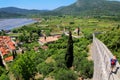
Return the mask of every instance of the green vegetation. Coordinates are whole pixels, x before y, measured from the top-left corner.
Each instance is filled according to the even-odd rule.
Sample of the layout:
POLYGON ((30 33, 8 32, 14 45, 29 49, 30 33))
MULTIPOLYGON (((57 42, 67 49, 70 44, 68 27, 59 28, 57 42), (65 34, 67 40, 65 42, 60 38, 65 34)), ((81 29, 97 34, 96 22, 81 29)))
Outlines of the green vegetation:
POLYGON ((109 28, 109 31, 107 31, 102 34, 98 36, 99 39, 103 41, 112 52, 113 54, 117 56, 119 63, 120 61, 120 56, 119 58, 120 54, 117 52, 120 52, 120 35, 119 37, 120 33, 120 26, 118 25, 117 27, 109 28))
POLYGON ((25 55, 20 55, 19 58, 12 63, 11 70, 14 74, 15 77, 20 79, 20 77, 21 77, 26 80, 30 80, 29 79, 34 77, 34 76, 37 71, 36 66, 34 61, 35 59, 34 55, 36 55, 34 54, 36 53, 32 54, 31 55, 32 51, 28 53, 23 54, 25 55))
POLYGON ((8 17, 6 18, 15 17, 32 17, 34 18, 43 15, 45 15, 40 18, 41 21, 33 24, 14 29, 9 33, 7 35, 4 30, 0 30, 0 35, 3 36, 5 35, 15 37, 15 41, 17 42, 17 49, 21 49, 22 50, 21 54, 16 54, 14 51, 14 58, 15 58, 13 62, 7 63, 8 69, 8 70, 5 69, 3 65, 1 55, 0 58, 0 80, 34 80, 32 79, 39 80, 43 80, 46 78, 51 78, 57 80, 76 80, 79 78, 85 78, 83 79, 92 78, 93 76, 93 61, 88 59, 89 47, 88 47, 92 42, 92 33, 94 32, 97 34, 101 33, 102 34, 96 36, 105 43, 115 56, 116 54, 119 62, 120 62, 120 54, 117 53, 120 52, 120 24, 119 26, 120 20, 120 6, 120 2, 103 0, 77 0, 76 2, 71 5, 65 7, 61 7, 51 11, 28 10, 11 7, 5 8, 0 8, 0 18, 3 18, 8 17), (47 44, 43 45, 48 47, 46 50, 40 48, 42 47, 38 42, 39 37, 44 36, 57 35, 55 34, 60 34, 62 35, 60 39, 59 40, 52 43, 47 44), (70 30, 72 31, 69 37, 62 33, 67 32, 70 30), (71 34, 73 34, 73 36, 82 36, 84 37, 78 38, 72 38, 71 34), (79 29, 75 35, 74 31, 77 29, 79 29))
POLYGON ((109 15, 114 16, 119 15, 120 8, 116 7, 119 6, 120 6, 120 2, 115 1, 117 2, 105 0, 98 0, 100 1, 96 0, 77 0, 76 2, 68 6, 62 7, 55 9, 55 11, 65 15, 65 14, 68 15, 72 15, 87 16, 93 16, 98 17, 106 15, 104 16, 111 16, 109 15))
POLYGON ((60 69, 58 73, 57 75, 56 73, 56 78, 54 79, 59 80, 77 80, 77 76, 78 77, 73 71, 62 69, 60 69))
POLYGON ((0 11, 0 18, 12 18, 23 17, 25 15, 14 13, 10 13, 2 11, 0 11))
POLYGON ((8 76, 6 74, 2 74, 0 77, 0 80, 10 80, 8 76))
POLYGON ((6 35, 5 31, 3 30, 1 30, 0 33, 1 36, 6 35))
MULTIPOLYGON (((12 35, 16 34, 15 35, 16 38, 17 36, 17 38, 20 42, 24 42, 28 43, 34 41, 38 41, 38 39, 41 34, 41 29, 38 28, 40 27, 32 27, 28 26, 24 26, 22 27, 17 29, 13 29, 12 32, 13 32, 12 35)), ((9 35, 11 35, 10 33, 9 35)))
MULTIPOLYGON (((43 78, 51 76, 52 77, 56 80, 74 80, 72 79, 77 80, 78 76, 86 78, 91 78, 93 74, 93 62, 87 60, 88 52, 87 45, 91 42, 85 38, 78 39, 74 39, 74 48, 75 46, 74 53, 74 58, 75 58, 73 63, 73 67, 72 71, 71 69, 69 70, 66 66, 65 61, 64 59, 67 47, 67 44, 66 44, 68 37, 64 36, 61 39, 51 44, 45 44, 50 48, 45 51, 45 50, 40 49, 37 51, 32 50, 34 49, 30 49, 30 51, 26 51, 24 54, 18 55, 18 57, 11 63, 9 63, 10 72, 12 72, 12 73, 16 79, 23 79, 27 80, 31 78, 35 78, 33 77, 38 73, 44 76, 41 78, 43 78), (75 70, 76 72, 76 73, 74 72, 75 70), (61 75, 65 74, 64 75, 64 76, 61 75)), ((34 45, 31 45, 31 48, 37 45, 35 44, 37 43, 32 42, 34 43, 24 43, 29 45, 32 44, 34 45)))
POLYGON ((8 71, 5 70, 5 68, 0 66, 0 80, 10 80, 7 74, 8 74, 8 71))
MULTIPOLYGON (((119 26, 117 27, 113 27, 120 23, 120 21, 113 18, 112 17, 109 21, 109 18, 85 18, 73 16, 46 16, 48 17, 43 17, 40 22, 14 29, 13 29, 11 33, 5 35, 13 36, 15 37, 15 41, 18 41, 18 48, 20 48, 24 51, 20 54, 18 54, 14 61, 10 63, 7 63, 9 70, 7 71, 3 68, 0 69, 0 75, 1 75, 0 79, 2 79, 6 78, 6 80, 12 79, 10 75, 14 75, 12 77, 16 79, 26 80, 33 79, 38 79, 42 80, 45 78, 51 78, 57 80, 76 80, 79 78, 92 78, 93 74, 93 61, 89 60, 88 61, 89 54, 88 56, 89 50, 88 44, 89 46, 92 42, 92 33, 94 32, 98 33, 102 33, 99 38, 105 42, 111 50, 115 50, 112 52, 118 56, 120 55, 116 53, 120 51, 119 48, 119 26), (66 65, 66 61, 65 58, 67 50, 67 44, 69 37, 63 34, 63 33, 64 28, 66 32, 70 29, 74 36, 74 31, 77 27, 78 30, 78 26, 80 29, 80 36, 83 35, 84 37, 76 39, 77 38, 73 38, 73 55, 74 55, 73 62, 71 60, 72 66, 70 63, 70 68, 68 69, 66 65), (38 42, 39 37, 43 35, 49 36, 50 35, 54 35, 57 34, 61 34, 62 36, 59 40, 52 43, 46 44, 44 45, 49 47, 48 48, 48 49, 43 50, 38 42), (36 77, 37 75, 41 76, 37 78, 36 77), (71 22, 73 23, 75 24, 71 24, 71 22)), ((5 31, 1 31, 1 35, 3 35, 5 31)))

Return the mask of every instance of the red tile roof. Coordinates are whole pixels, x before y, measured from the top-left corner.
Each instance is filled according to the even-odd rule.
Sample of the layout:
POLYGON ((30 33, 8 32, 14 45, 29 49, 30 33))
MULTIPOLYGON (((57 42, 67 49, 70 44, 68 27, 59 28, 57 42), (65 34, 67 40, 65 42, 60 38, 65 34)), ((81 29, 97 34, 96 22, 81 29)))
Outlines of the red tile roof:
POLYGON ((13 56, 8 56, 10 57, 5 58, 5 61, 9 62, 7 61, 12 61, 13 60, 13 56))
MULTIPOLYGON (((15 50, 16 49, 15 46, 14 42, 13 42, 9 36, 0 36, 0 53, 1 51, 3 58, 5 54, 6 55, 10 53, 10 50, 15 50)), ((5 61, 9 61, 10 59, 10 61, 14 59, 13 58, 12 56, 5 58, 5 61)))
POLYGON ((0 50, 3 56, 7 54, 8 54, 6 49, 3 47, 1 47, 0 50))
POLYGON ((14 50, 15 48, 14 43, 11 41, 10 40, 7 44, 11 50, 14 50))
POLYGON ((42 37, 38 40, 43 43, 47 43, 51 42, 56 41, 61 37, 61 35, 58 35, 54 36, 50 36, 46 37, 46 40, 45 37, 42 37))

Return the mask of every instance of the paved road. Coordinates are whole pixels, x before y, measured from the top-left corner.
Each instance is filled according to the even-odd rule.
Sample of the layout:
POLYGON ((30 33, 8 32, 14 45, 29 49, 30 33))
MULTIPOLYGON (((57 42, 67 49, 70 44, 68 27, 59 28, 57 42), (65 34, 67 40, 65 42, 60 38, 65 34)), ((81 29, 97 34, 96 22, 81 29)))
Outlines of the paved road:
POLYGON ((92 55, 94 62, 94 73, 93 80, 120 80, 120 71, 119 66, 120 68, 118 61, 116 66, 113 71, 114 72, 111 72, 110 61, 110 59, 114 56, 112 54, 106 46, 99 40, 93 35, 93 44, 92 49, 93 55, 92 55))

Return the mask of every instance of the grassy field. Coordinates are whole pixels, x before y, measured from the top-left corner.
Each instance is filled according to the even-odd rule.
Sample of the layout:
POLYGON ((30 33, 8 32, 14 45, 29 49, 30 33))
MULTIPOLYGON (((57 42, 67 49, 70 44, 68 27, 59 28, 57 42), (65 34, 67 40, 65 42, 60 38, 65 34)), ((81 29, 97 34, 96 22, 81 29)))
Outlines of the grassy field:
POLYGON ((39 26, 43 28, 44 30, 44 28, 47 29, 45 28, 53 30, 51 31, 53 32, 57 32, 61 31, 65 28, 68 28, 69 30, 69 28, 73 30, 76 28, 80 27, 82 31, 83 30, 84 32, 84 28, 86 30, 93 30, 91 31, 96 30, 103 30, 110 27, 114 27, 118 25, 120 22, 120 21, 111 20, 107 19, 103 19, 91 18, 82 18, 76 17, 67 16, 63 17, 51 17, 47 19, 43 19, 41 23, 38 23, 39 26), (47 25, 45 26, 40 26, 41 25, 47 25))

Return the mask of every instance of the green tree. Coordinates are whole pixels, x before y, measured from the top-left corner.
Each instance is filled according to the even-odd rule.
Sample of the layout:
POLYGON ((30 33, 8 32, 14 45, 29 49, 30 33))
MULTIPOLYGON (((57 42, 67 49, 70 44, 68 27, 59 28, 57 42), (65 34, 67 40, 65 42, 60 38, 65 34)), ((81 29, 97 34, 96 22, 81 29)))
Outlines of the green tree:
POLYGON ((44 63, 40 63, 37 68, 38 68, 39 73, 43 74, 45 77, 47 75, 54 70, 54 63, 46 63, 42 62, 44 63))
POLYGON ((0 80, 10 80, 8 76, 6 74, 2 74, 0 77, 0 80))
POLYGON ((120 29, 120 25, 119 26, 118 24, 117 29, 120 29))
POLYGON ((5 36, 6 34, 5 30, 1 30, 0 33, 1 36, 5 36))
POLYGON ((69 33, 69 37, 68 41, 67 52, 65 56, 66 65, 69 69, 72 65, 74 56, 73 55, 73 45, 72 34, 70 30, 69 33))
POLYGON ((70 26, 72 24, 75 24, 75 22, 69 22, 70 26))
POLYGON ((38 41, 39 37, 40 36, 36 33, 34 33, 32 37, 33 37, 33 41, 38 41))
POLYGON ((21 35, 17 38, 21 41, 19 42, 24 42, 25 40, 25 36, 23 35, 21 35))
POLYGON ((7 72, 9 71, 5 70, 5 68, 0 66, 0 80, 10 80, 7 74, 9 73, 7 72))
POLYGON ((30 38, 30 41, 32 41, 33 33, 31 30, 29 34, 30 38))
POLYGON ((18 30, 17 29, 13 29, 12 32, 14 33, 18 33, 18 30))
POLYGON ((50 36, 50 30, 46 30, 45 32, 46 36, 50 36))
POLYGON ((5 68, 4 68, 0 66, 0 76, 5 72, 5 68))
POLYGON ((18 58, 18 59, 14 61, 12 66, 11 69, 11 70, 16 78, 16 79, 20 79, 21 77, 25 80, 30 80, 28 79, 33 78, 37 70, 36 67, 34 60, 35 58, 34 54, 33 56, 32 53, 27 54, 29 53, 27 53, 22 55, 18 58))
POLYGON ((41 35, 41 29, 38 28, 37 31, 37 33, 40 37, 41 35))
POLYGON ((58 70, 57 74, 55 74, 55 80, 77 80, 77 76, 78 78, 77 74, 76 74, 72 71, 63 69, 59 69, 61 70, 58 70))
POLYGON ((78 35, 79 37, 80 30, 79 26, 77 31, 78 35))

